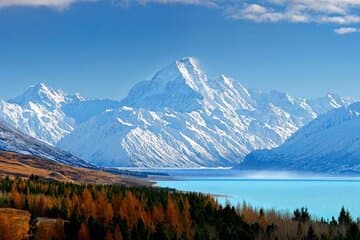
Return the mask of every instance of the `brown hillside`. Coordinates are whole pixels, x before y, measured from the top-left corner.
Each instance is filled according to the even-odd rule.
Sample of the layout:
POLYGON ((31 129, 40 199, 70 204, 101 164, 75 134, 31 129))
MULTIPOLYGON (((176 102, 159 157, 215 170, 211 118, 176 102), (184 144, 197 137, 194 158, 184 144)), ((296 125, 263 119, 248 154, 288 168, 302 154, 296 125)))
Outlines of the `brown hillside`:
POLYGON ((0 177, 12 176, 13 177, 23 177, 28 178, 33 174, 43 178, 69 182, 82 183, 111 184, 136 185, 149 185, 147 181, 129 177, 126 177, 101 171, 90 169, 73 167, 61 164, 47 159, 14 153, 8 152, 0 151, 0 177))
POLYGON ((15 209, 5 208, 0 208, 0 240, 8 240, 23 239, 27 238, 29 230, 29 226, 30 214, 28 211, 24 211, 15 209))

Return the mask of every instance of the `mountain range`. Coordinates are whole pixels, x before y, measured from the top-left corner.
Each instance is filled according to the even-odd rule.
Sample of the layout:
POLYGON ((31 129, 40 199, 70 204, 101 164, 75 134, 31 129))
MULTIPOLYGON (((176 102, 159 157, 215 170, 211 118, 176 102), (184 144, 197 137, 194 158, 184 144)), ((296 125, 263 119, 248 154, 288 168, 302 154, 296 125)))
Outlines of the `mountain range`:
POLYGON ((279 147, 271 150, 261 150, 255 151, 247 156, 240 168, 245 169, 254 169, 307 171, 334 174, 351 174, 360 173, 360 103, 355 103, 351 105, 333 110, 326 114, 320 116, 309 124, 298 131, 283 144, 279 147))
POLYGON ((69 95, 60 90, 54 90, 42 84, 32 86, 21 95, 0 104, 0 119, 11 127, 43 142, 69 152, 96 165, 103 166, 146 167, 158 168, 167 167, 178 167, 182 168, 232 166, 240 164, 248 153, 260 149, 271 149, 277 147, 283 143, 298 130, 324 113, 348 105, 348 101, 334 94, 329 94, 322 98, 314 99, 297 98, 278 91, 265 92, 246 88, 238 81, 224 75, 214 78, 208 77, 194 58, 185 58, 174 62, 157 72, 152 79, 140 82, 133 87, 122 101, 99 99, 87 99, 77 94, 69 95))
POLYGON ((0 102, 0 119, 26 134, 52 145, 54 145, 65 136, 72 132, 77 125, 87 120, 92 116, 100 113, 106 109, 118 106, 119 102, 108 100, 86 100, 78 94, 69 95, 60 90, 54 90, 48 87, 41 83, 30 87, 22 94, 10 100, 0 102))
MULTIPOLYGON (((46 156, 56 155, 49 158, 62 162, 66 161, 53 152, 71 155, 70 164, 88 164, 83 159, 97 166, 167 168, 219 167, 239 165, 249 153, 254 152, 248 156, 244 166, 255 167, 249 162, 261 162, 256 166, 261 167, 263 163, 256 156, 269 151, 255 151, 275 149, 285 142, 284 146, 299 135, 294 133, 316 119, 321 120, 329 111, 347 109, 351 101, 342 98, 335 94, 331 94, 315 99, 309 99, 294 97, 282 92, 276 91, 265 92, 246 88, 238 81, 224 75, 214 78, 208 77, 194 58, 184 58, 170 64, 156 73, 152 79, 137 83, 123 100, 95 99, 87 99, 78 94, 67 94, 60 90, 54 90, 44 84, 33 85, 22 94, 9 100, 0 102, 0 117, 3 135, 9 139, 6 143, 0 149, 46 156), (21 148, 17 142, 22 142, 21 148)), ((263 167, 271 162, 265 161, 263 167)))

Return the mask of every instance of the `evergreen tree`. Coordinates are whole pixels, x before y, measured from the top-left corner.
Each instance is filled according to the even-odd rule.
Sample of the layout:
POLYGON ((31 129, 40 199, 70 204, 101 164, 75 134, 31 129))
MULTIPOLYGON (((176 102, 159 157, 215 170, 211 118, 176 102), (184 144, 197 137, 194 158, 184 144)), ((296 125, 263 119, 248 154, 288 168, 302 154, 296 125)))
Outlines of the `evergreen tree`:
POLYGON ((343 225, 348 226, 352 223, 352 220, 349 212, 344 209, 346 208, 342 207, 339 215, 338 220, 339 224, 343 225))
POLYGON ((29 240, 35 240, 35 238, 37 227, 37 217, 33 214, 31 214, 29 224, 29 240))
POLYGON ((312 226, 313 225, 310 225, 308 231, 307 237, 306 240, 316 240, 318 239, 316 235, 312 226))
POLYGON ((360 239, 360 232, 358 227, 357 224, 353 223, 352 222, 346 234, 346 239, 349 240, 356 240, 360 239))

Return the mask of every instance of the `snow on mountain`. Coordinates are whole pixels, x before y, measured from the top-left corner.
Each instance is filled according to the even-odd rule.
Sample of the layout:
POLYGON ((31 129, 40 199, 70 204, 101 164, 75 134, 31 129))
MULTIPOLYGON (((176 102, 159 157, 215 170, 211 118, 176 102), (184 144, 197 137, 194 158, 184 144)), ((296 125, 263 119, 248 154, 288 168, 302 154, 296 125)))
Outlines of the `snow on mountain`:
POLYGON ((62 139, 57 146, 99 165, 106 166, 170 167, 196 167, 205 166, 209 167, 228 166, 240 163, 247 154, 256 149, 268 149, 276 147, 282 143, 301 127, 308 123, 319 115, 330 110, 345 105, 343 99, 329 97, 311 101, 304 99, 292 97, 284 93, 274 91, 267 93, 247 89, 237 81, 224 75, 210 80, 193 58, 185 58, 171 64, 158 72, 151 80, 140 82, 131 89, 128 95, 121 103, 122 107, 109 110, 97 115, 77 126, 73 132, 62 139))
POLYGON ((62 91, 58 90, 58 91, 48 88, 45 84, 41 83, 33 86, 30 86, 24 93, 10 100, 9 102, 19 104, 17 105, 24 106, 28 106, 30 102, 31 103, 36 104, 40 104, 47 108, 52 109, 56 108, 61 106, 61 104, 67 101, 67 97, 62 91))
POLYGON ((204 97, 208 95, 207 91, 208 89, 206 82, 207 81, 206 77, 197 66, 194 59, 190 58, 181 61, 177 61, 157 73, 151 81, 144 81, 139 83, 132 88, 126 98, 122 102, 124 106, 130 106, 152 110, 156 110, 171 109, 180 112, 188 112, 201 109, 202 105, 201 103, 204 97))
POLYGON ((272 150, 255 151, 247 156, 244 163, 240 165, 240 168, 248 169, 287 170, 296 170, 342 174, 360 173, 360 102, 344 107, 342 107, 320 116, 308 125, 301 129, 290 138, 281 146, 272 150))
POLYGON ((311 104, 313 109, 319 113, 324 114, 322 113, 326 113, 329 111, 334 108, 338 108, 351 103, 348 100, 342 99, 339 95, 335 94, 329 93, 324 97, 313 100, 310 100, 310 104, 311 104))
POLYGON ((18 131, 7 124, 3 122, 0 122, 0 150, 13 152, 30 155, 34 156, 41 157, 68 165, 80 167, 94 167, 93 165, 88 163, 69 153, 61 150, 56 149, 48 144, 44 143, 18 131))
POLYGON ((0 119, 26 134, 54 146, 59 140, 73 131, 77 124, 87 120, 94 115, 100 113, 109 107, 111 108, 117 106, 118 102, 107 100, 87 100, 77 94, 73 95, 68 95, 60 90, 53 90, 42 83, 32 86, 19 96, 9 100, 0 102, 0 119))

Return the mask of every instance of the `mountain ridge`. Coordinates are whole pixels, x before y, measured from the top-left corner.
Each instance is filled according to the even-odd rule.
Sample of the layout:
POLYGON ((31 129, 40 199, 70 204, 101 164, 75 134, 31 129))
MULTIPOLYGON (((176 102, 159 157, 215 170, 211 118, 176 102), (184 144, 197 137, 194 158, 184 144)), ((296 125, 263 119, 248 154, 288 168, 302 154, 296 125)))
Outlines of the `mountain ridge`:
POLYGON ((333 110, 319 117, 297 132, 283 144, 277 148, 270 150, 263 150, 255 151, 246 157, 244 163, 238 167, 242 169, 290 170, 321 172, 325 172, 333 174, 351 174, 360 172, 360 132, 355 130, 360 128, 360 101, 350 105, 333 110))
POLYGON ((201 69, 198 63, 193 58, 184 58, 169 65, 155 74, 153 78, 136 84, 121 102, 122 107, 113 109, 94 116, 90 120, 79 125, 73 132, 62 139, 57 146, 99 165, 150 167, 207 167, 230 166, 240 163, 245 156, 253 150, 273 148, 278 146, 299 129, 320 115, 332 109, 346 104, 343 99, 327 98, 335 104, 321 100, 325 103, 312 102, 302 98, 294 98, 278 91, 264 92, 247 89, 239 82, 229 77, 222 75, 215 79, 210 79, 201 69), (316 109, 311 106, 316 104, 316 109))
POLYGON ((98 166, 163 167, 208 167, 231 166, 239 164, 248 153, 260 149, 269 149, 277 147, 287 140, 295 132, 319 116, 333 109, 348 105, 348 101, 334 94, 328 94, 324 97, 310 100, 303 98, 297 98, 279 91, 264 92, 260 90, 248 89, 238 81, 223 74, 216 78, 209 78, 194 58, 183 58, 172 63, 159 70, 152 78, 135 84, 126 97, 121 101, 104 99, 87 99, 78 94, 67 94, 61 90, 55 90, 41 83, 30 87, 22 94, 9 100, 0 102, 0 119, 17 130, 46 143, 69 152, 98 166))
POLYGON ((30 155, 32 156, 44 158, 57 162, 71 166, 79 167, 94 168, 95 166, 69 153, 53 147, 45 143, 38 140, 18 131, 7 124, 0 121, 0 150, 4 151, 30 155))
POLYGON ((55 90, 46 86, 45 84, 40 83, 31 86, 23 93, 18 96, 7 101, 2 100, 0 103, 0 120, 4 121, 18 130, 28 135, 53 146, 65 136, 71 133, 78 124, 85 121, 109 107, 113 108, 117 106, 120 102, 104 99, 92 100, 88 100, 78 94, 74 94, 70 95, 61 90, 55 90))

